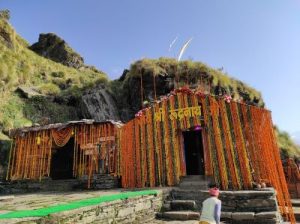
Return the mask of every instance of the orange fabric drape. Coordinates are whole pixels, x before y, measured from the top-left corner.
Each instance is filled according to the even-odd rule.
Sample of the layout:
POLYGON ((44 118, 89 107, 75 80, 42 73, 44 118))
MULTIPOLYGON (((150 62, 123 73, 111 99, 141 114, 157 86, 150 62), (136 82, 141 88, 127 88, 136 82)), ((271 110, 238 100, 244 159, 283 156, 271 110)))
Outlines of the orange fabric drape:
POLYGON ((67 144, 67 143, 71 137, 73 133, 73 127, 68 127, 60 130, 56 129, 53 129, 51 130, 53 139, 56 145, 60 147, 62 147, 67 144))

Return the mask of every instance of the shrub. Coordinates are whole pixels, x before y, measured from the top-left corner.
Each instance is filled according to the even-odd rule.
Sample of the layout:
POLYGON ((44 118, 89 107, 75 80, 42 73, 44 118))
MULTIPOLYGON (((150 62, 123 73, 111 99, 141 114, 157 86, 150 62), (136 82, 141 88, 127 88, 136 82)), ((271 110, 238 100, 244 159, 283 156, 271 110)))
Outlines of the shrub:
POLYGON ((58 95, 60 92, 60 88, 56 85, 52 83, 46 83, 44 84, 43 84, 38 87, 38 91, 42 94, 49 95, 58 95))
POLYGON ((60 72, 52 72, 51 75, 52 77, 59 78, 64 78, 65 77, 65 73, 62 71, 58 71, 60 72))
POLYGON ((7 9, 3 10, 0 10, 0 19, 2 19, 9 20, 10 18, 10 11, 7 9))

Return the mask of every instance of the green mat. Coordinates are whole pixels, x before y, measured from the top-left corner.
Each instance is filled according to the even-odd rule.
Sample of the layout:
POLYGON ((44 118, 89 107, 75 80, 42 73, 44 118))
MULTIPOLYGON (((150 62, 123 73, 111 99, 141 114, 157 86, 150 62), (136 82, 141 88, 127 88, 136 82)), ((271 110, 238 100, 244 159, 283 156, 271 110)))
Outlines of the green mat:
POLYGON ((110 195, 106 195, 98 197, 81 200, 71 202, 66 204, 51 206, 34 210, 23 210, 11 212, 3 214, 0 215, 0 219, 18 218, 33 217, 41 217, 46 216, 50 214, 59 212, 71 210, 87 206, 96 205, 100 204, 104 202, 108 202, 121 199, 133 198, 134 197, 146 195, 156 195, 159 193, 155 190, 143 190, 145 191, 124 192, 116 194, 110 195))

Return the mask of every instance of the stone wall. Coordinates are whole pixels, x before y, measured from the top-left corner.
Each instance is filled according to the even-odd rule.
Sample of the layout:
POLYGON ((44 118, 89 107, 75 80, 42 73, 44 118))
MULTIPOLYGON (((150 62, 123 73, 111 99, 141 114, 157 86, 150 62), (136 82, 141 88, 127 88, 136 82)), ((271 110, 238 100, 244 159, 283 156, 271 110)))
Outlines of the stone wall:
MULTIPOLYGON (((226 221, 226 223, 259 223, 264 224, 279 223, 282 218, 279 212, 277 203, 276 194, 273 188, 266 189, 247 191, 221 191, 220 195, 220 199, 222 202, 222 220, 226 221)), ((198 207, 198 211, 201 212, 202 202, 209 196, 208 191, 202 190, 173 189, 171 193, 170 198, 177 200, 194 200, 198 207)))
POLYGON ((31 224, 44 223, 50 224, 51 223, 62 223, 66 224, 81 223, 81 224, 90 223, 104 224, 113 223, 127 224, 136 223, 143 223, 151 220, 155 218, 155 214, 161 209, 162 203, 166 194, 168 194, 168 190, 158 190, 156 195, 150 195, 140 196, 123 200, 118 200, 110 202, 106 202, 99 205, 90 206, 84 207, 78 209, 56 213, 50 215, 44 218, 35 218, 27 219, 29 218, 22 219, 10 220, 10 223, 19 222, 25 223, 27 222, 31 224))
MULTIPOLYGON (((58 180, 53 180, 49 179, 43 179, 42 181, 34 180, 22 180, 6 182, 0 182, 0 195, 3 194, 29 193, 33 192, 52 191, 57 191, 55 192, 63 191, 67 191, 87 189, 87 178, 78 179, 58 180)), ((90 189, 96 190, 97 189, 111 189, 119 187, 119 183, 118 178, 108 175, 94 175, 94 178, 91 182, 90 189)))
POLYGON ((221 202, 222 200, 222 219, 231 223, 265 223, 263 224, 279 223, 281 219, 277 203, 276 194, 273 188, 269 189, 265 189, 260 191, 225 191, 221 192, 220 197, 221 202))

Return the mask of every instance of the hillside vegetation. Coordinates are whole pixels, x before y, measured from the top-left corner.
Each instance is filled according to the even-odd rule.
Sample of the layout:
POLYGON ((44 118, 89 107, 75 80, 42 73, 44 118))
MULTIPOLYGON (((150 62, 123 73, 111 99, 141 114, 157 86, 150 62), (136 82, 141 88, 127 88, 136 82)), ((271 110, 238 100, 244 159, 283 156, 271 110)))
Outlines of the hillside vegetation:
POLYGON ((275 127, 275 133, 277 137, 278 141, 279 148, 281 149, 281 154, 283 158, 288 157, 295 157, 299 158, 300 156, 300 146, 296 144, 293 141, 291 137, 288 133, 284 131, 280 131, 276 125, 275 127))
POLYGON ((28 48, 29 44, 17 34, 8 22, 4 19, 0 19, 0 108, 0 132, 7 132, 8 129, 29 125, 33 122, 37 122, 38 118, 34 118, 34 108, 32 104, 36 104, 35 100, 42 104, 54 112, 58 111, 53 115, 57 115, 58 120, 68 120, 68 117, 64 117, 65 113, 61 114, 60 112, 66 109, 63 105, 58 105, 52 102, 46 97, 55 97, 69 95, 79 95, 83 89, 90 88, 100 83, 107 83, 107 78, 106 74, 85 67, 77 69, 65 66, 40 56, 28 48), (40 96, 30 100, 24 99, 16 92, 17 87, 29 87, 32 92, 40 96))
POLYGON ((172 78, 176 82, 178 82, 178 86, 187 85, 195 86, 202 85, 206 86, 212 94, 221 95, 227 94, 231 94, 235 99, 241 98, 245 101, 256 104, 258 106, 262 106, 264 105, 261 93, 242 82, 231 77, 227 74, 225 74, 221 71, 212 68, 205 64, 200 62, 186 61, 182 61, 178 62, 176 59, 170 58, 161 58, 157 59, 145 59, 138 61, 131 65, 127 79, 131 77, 140 77, 141 75, 156 76, 164 76, 167 78, 172 78))

